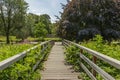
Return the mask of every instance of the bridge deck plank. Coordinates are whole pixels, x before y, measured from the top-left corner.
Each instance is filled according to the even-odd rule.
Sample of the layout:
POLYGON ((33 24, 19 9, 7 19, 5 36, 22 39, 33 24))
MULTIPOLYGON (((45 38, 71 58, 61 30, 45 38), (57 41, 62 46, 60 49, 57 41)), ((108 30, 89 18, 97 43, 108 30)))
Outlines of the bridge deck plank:
POLYGON ((71 68, 71 66, 67 65, 65 65, 64 54, 64 50, 62 44, 61 46, 61 42, 56 42, 51 51, 47 61, 45 63, 45 68, 42 72, 41 70, 42 80, 81 80, 79 79, 78 78, 79 73, 74 72, 71 68))

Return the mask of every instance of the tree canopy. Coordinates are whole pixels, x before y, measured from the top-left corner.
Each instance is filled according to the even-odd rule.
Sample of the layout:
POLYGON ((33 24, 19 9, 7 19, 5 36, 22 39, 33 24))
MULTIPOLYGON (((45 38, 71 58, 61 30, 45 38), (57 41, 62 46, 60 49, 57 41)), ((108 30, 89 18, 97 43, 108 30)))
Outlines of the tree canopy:
POLYGON ((90 0, 71 0, 73 1, 68 1, 68 3, 64 6, 63 6, 64 11, 61 16, 61 18, 59 22, 59 35, 64 38, 72 40, 76 40, 80 41, 86 39, 84 40, 88 40, 92 38, 97 34, 98 34, 102 35, 104 39, 109 40, 116 39, 120 39, 120 8, 117 7, 115 2, 112 0, 100 0, 96 1, 90 0))
POLYGON ((33 37, 42 37, 46 35, 48 35, 46 33, 51 34, 51 25, 52 25, 50 16, 47 14, 38 15, 31 13, 27 13, 28 7, 28 3, 25 2, 25 0, 1 0, 0 3, 0 35, 6 36, 6 43, 8 44, 10 43, 10 39, 9 36, 12 35, 12 36, 16 36, 16 38, 23 40, 27 38, 29 36, 33 37), (41 32, 45 32, 45 35, 44 33, 43 33, 41 32), (41 35, 39 36, 38 35, 38 34, 41 35), (38 33, 42 33, 40 34, 38 33))
POLYGON ((24 0, 18 0, 20 1, 16 0, 1 0, 0 3, 0 13, 1 11, 0 16, 1 26, 3 26, 3 29, 5 33, 6 37, 6 43, 10 43, 10 39, 9 38, 11 32, 12 34, 12 32, 15 28, 18 29, 19 29, 24 26, 25 22, 24 24, 25 20, 25 16, 28 5, 27 4, 24 0))

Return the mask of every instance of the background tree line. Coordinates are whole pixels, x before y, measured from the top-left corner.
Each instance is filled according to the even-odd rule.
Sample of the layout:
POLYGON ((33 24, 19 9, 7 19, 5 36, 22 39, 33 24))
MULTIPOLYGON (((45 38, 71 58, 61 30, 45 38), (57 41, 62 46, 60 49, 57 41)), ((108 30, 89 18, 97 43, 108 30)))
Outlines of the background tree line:
POLYGON ((38 15, 30 13, 27 13, 28 7, 28 3, 25 2, 25 0, 0 0, 0 35, 6 36, 6 43, 9 44, 10 42, 10 36, 13 35, 11 36, 16 36, 16 38, 24 40, 25 39, 29 36, 36 37, 43 37, 47 35, 47 34, 51 34, 51 30, 52 24, 50 20, 50 16, 48 14, 38 15))
POLYGON ((62 37, 63 38, 67 38, 65 39, 80 41, 84 40, 88 40, 92 38, 97 34, 100 34, 106 40, 112 41, 110 40, 115 39, 120 39, 120 9, 119 5, 115 5, 118 3, 116 3, 112 0, 73 0, 71 1, 67 0, 68 3, 66 5, 62 4, 63 13, 61 13, 61 17, 58 23, 59 26, 58 31, 58 35, 62 37))

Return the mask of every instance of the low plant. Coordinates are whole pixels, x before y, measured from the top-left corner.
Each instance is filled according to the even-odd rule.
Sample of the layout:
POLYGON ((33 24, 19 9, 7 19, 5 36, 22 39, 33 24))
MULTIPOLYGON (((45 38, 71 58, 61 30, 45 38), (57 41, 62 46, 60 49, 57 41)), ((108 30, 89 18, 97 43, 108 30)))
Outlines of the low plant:
POLYGON ((48 50, 47 48, 44 52, 41 53, 41 47, 35 48, 37 49, 31 50, 28 54, 27 52, 27 56, 15 63, 6 69, 1 71, 0 72, 0 80, 41 80, 40 69, 42 69, 43 63, 43 62, 46 58, 50 50, 51 46, 48 46, 48 50), (41 61, 41 62, 38 66, 38 68, 34 70, 33 68, 34 66, 37 62, 37 61, 41 61))
MULTIPOLYGON (((101 53, 102 54, 106 55, 115 59, 120 60, 120 45, 115 45, 111 43, 111 44, 108 42, 103 40, 103 39, 100 35, 96 35, 95 39, 94 37, 93 40, 87 41, 87 42, 85 41, 80 44, 81 45, 96 51, 101 53)), ((80 60, 79 53, 80 55, 80 50, 76 47, 72 45, 70 45, 66 50, 66 61, 72 65, 73 65, 74 68, 78 67, 76 68, 80 71, 81 71, 80 69, 80 65, 79 65, 80 63, 79 58, 80 60)), ((105 71, 115 78, 117 80, 119 80, 120 78, 120 70, 118 69, 117 69, 109 64, 101 60, 97 59, 97 63, 95 63, 105 71)), ((91 60, 92 60, 92 55, 88 53, 85 51, 83 51, 83 54, 88 58, 91 60)), ((87 80, 91 80, 90 79, 85 72, 83 72, 82 71, 83 79, 87 80)), ((87 64, 85 62, 81 62, 84 63, 86 67, 90 70, 91 70, 91 67, 87 64)), ((98 79, 96 80, 100 80, 103 79, 98 73, 96 77, 98 79)))
POLYGON ((33 46, 34 45, 28 44, 15 44, 11 45, 1 44, 0 49, 0 61, 1 61, 15 55, 21 52, 22 52, 27 49, 33 46))

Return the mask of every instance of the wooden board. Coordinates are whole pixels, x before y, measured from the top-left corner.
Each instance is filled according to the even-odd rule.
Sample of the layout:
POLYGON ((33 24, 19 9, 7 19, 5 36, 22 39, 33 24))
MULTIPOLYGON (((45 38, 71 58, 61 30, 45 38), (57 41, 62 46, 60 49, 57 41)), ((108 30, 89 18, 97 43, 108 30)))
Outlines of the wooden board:
POLYGON ((79 79, 78 78, 79 73, 73 72, 75 71, 71 69, 70 70, 71 66, 65 65, 64 55, 64 51, 62 47, 61 42, 56 42, 52 49, 47 61, 45 63, 45 69, 46 70, 42 71, 41 70, 42 80, 81 80, 79 79))

